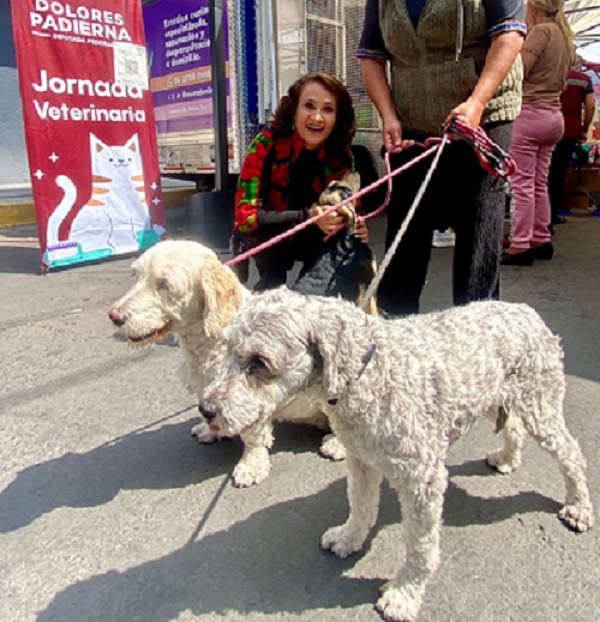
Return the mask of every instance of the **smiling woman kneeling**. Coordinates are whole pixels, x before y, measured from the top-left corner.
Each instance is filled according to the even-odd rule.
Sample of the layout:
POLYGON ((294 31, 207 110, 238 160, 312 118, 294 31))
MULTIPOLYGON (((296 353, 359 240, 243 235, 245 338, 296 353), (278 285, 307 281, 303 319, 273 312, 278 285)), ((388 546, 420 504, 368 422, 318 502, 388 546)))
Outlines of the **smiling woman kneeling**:
MULTIPOLYGON (((315 205, 320 194, 330 182, 342 179, 355 165, 350 145, 355 134, 355 117, 351 98, 345 86, 335 77, 321 73, 311 73, 297 80, 281 100, 270 126, 258 135, 251 144, 242 167, 236 195, 235 220, 235 237, 238 252, 249 249, 318 214, 323 208, 315 205)), ((258 292, 285 284, 288 272, 296 261, 303 263, 303 273, 312 265, 321 250, 325 236, 345 221, 343 216, 334 211, 310 226, 254 256, 259 274, 259 281, 255 287, 258 292)), ((355 235, 366 244, 367 232, 364 224, 357 227, 355 235)))

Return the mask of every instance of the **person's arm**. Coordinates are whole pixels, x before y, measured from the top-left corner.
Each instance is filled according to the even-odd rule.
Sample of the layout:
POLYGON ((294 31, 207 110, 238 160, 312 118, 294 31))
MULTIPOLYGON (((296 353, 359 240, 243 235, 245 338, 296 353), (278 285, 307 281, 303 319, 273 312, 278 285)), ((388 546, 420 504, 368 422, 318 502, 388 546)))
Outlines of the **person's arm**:
POLYGON ((588 131, 594 117, 595 111, 595 100, 594 93, 587 93, 584 103, 584 119, 582 124, 582 128, 580 136, 580 140, 587 140, 588 131))
POLYGON ((474 127, 478 127, 487 104, 507 75, 522 49, 524 36, 528 33, 525 21, 524 0, 483 0, 488 30, 487 34, 491 42, 481 75, 469 99, 452 110, 446 120, 447 124, 453 117, 459 117, 474 127))
POLYGON ((526 81, 530 73, 539 59, 545 52, 547 46, 550 40, 550 32, 546 24, 538 24, 530 29, 523 45, 521 52, 521 56, 523 64, 523 68, 524 80, 526 81))
MULTIPOLYGON (((242 233, 250 233, 259 228, 264 231, 274 227, 281 228, 282 224, 290 227, 294 226, 308 219, 309 215, 315 215, 317 212, 311 208, 307 208, 299 210, 288 210, 280 211, 263 209, 261 199, 264 169, 267 162, 267 157, 272 147, 273 137, 271 131, 267 130, 257 136, 251 144, 244 160, 240 174, 235 200, 235 223, 234 228, 242 233)), ((318 223, 320 227, 329 225, 333 217, 329 216, 318 223)))
POLYGON ((366 91, 377 110, 381 119, 383 127, 383 141, 385 148, 389 151, 396 151, 411 145, 414 141, 402 141, 402 127, 397 115, 386 73, 386 63, 392 57, 385 46, 379 20, 379 0, 367 0, 365 7, 365 16, 363 28, 356 56, 359 58, 366 91))
POLYGON ((522 49, 523 41, 523 36, 521 32, 516 30, 501 33, 492 38, 492 42, 487 54, 483 70, 477 83, 470 97, 451 111, 445 122, 449 123, 451 119, 457 117, 466 122, 473 127, 479 126, 488 101, 492 98, 512 67, 522 49))
POLYGON ((267 130, 259 134, 250 144, 241 169, 235 197, 235 212, 234 229, 242 233, 250 233, 256 230, 258 226, 258 212, 260 205, 263 171, 268 154, 271 148, 273 137, 271 132, 267 130))
POLYGON ((383 128, 383 140, 384 146, 389 152, 397 151, 411 146, 415 141, 402 141, 402 125, 397 115, 386 73, 386 61, 378 59, 364 57, 360 59, 362 73, 366 91, 377 110, 381 119, 383 128))

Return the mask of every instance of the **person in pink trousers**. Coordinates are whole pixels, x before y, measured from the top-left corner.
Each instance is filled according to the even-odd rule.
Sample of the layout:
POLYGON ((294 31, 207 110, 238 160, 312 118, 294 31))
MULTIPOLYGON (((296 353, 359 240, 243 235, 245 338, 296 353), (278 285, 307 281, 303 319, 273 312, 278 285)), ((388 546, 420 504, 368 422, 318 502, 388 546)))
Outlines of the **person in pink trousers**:
POLYGON ((564 87, 566 75, 575 63, 574 35, 564 15, 563 8, 564 0, 528 0, 526 14, 528 33, 521 52, 524 67, 523 104, 521 112, 514 124, 510 153, 518 167, 513 179, 514 209, 510 245, 503 254, 501 264, 506 265, 532 265, 535 259, 551 259, 554 251, 550 235, 551 214, 547 183, 548 173, 553 150, 564 133, 564 121, 560 106, 560 96, 564 87))

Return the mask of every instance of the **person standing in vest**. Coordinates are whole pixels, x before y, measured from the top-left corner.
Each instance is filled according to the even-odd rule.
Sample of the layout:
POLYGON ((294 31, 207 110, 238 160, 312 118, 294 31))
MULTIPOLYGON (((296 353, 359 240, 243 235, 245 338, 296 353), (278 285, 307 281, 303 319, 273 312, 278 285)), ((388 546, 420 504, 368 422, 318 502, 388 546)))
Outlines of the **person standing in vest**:
POLYGON ((548 179, 551 210, 551 225, 562 224, 567 220, 558 212, 563 208, 564 187, 570 161, 578 141, 585 141, 595 112, 595 103, 593 83, 589 75, 583 72, 578 68, 570 71, 567 76, 565 87, 561 96, 561 107, 563 115, 565 128, 563 136, 557 145, 552 155, 548 179))
MULTIPOLYGON (((441 135, 445 124, 455 117, 474 127, 482 126, 493 141, 505 150, 509 148, 512 123, 521 109, 522 65, 519 55, 526 32, 523 0, 367 0, 364 26, 357 54, 360 60, 366 89, 382 120, 384 148, 392 153, 392 166, 397 167, 413 159, 423 151, 414 142, 441 135), (390 82, 387 78, 387 62, 390 66, 390 82)), ((418 313, 420 296, 425 283, 431 252, 432 231, 452 227, 456 234, 453 271, 453 298, 455 304, 499 296, 499 268, 505 200, 505 195, 494 177, 482 168, 473 149, 465 141, 455 140, 446 147, 420 204, 382 280, 378 294, 378 301, 382 309, 392 315, 418 313)), ((390 246, 432 162, 428 160, 417 164, 395 177, 392 199, 387 214, 386 250, 390 246)))
POLYGON ((551 213, 548 191, 548 173, 553 150, 564 133, 564 121, 560 106, 560 97, 564 87, 567 74, 575 62, 574 36, 563 12, 564 0, 528 0, 526 14, 528 33, 521 53, 525 76, 523 87, 523 108, 515 123, 510 152, 517 166, 517 171, 513 178, 514 210, 509 247, 504 252, 501 264, 507 265, 531 266, 536 258, 550 261, 554 252, 550 230, 551 213))

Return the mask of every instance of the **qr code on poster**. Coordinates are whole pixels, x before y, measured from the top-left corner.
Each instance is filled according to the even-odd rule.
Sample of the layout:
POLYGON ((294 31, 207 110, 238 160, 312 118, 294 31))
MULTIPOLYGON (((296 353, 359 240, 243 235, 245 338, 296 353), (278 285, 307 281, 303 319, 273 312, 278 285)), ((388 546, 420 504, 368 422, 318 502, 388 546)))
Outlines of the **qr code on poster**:
POLYGON ((140 70, 139 62, 133 59, 125 59, 124 64, 124 70, 127 74, 132 75, 130 74, 137 75, 140 70))
POLYGON ((148 78, 147 58, 145 46, 122 42, 115 42, 113 47, 114 51, 114 65, 115 83, 122 86, 137 87, 143 89, 149 89, 148 78))

